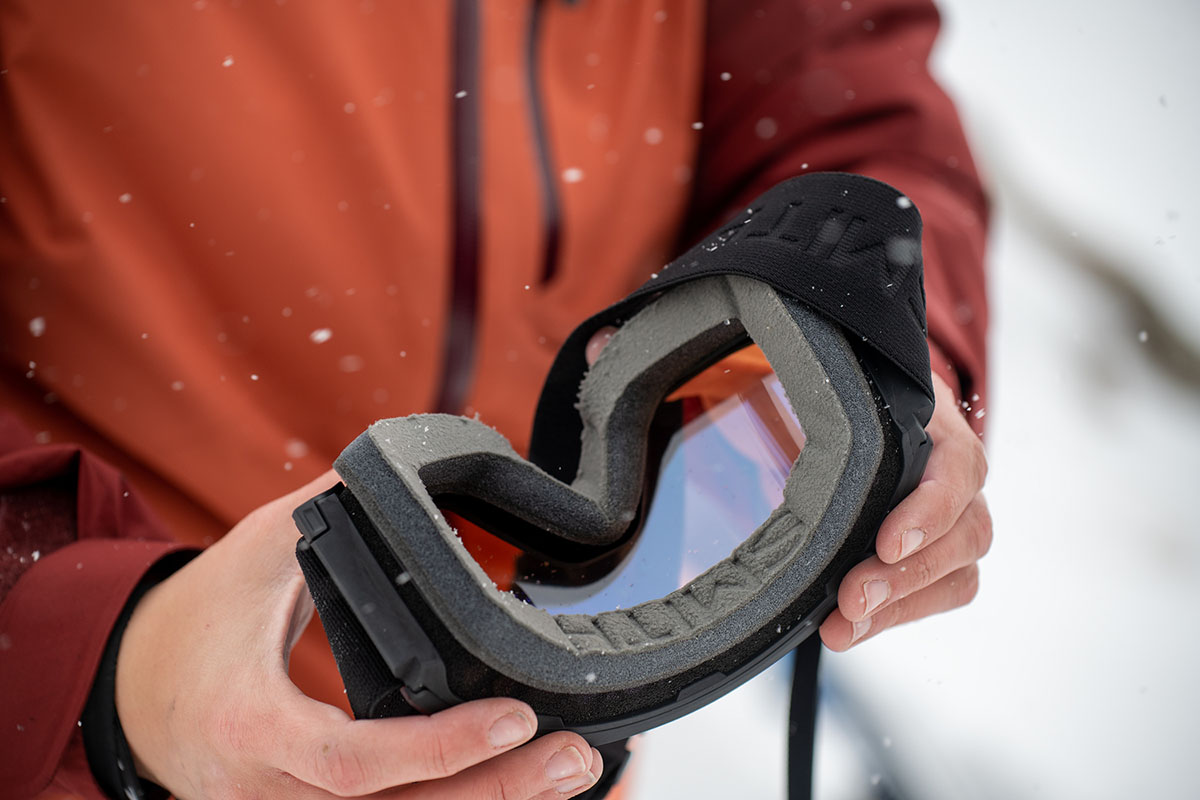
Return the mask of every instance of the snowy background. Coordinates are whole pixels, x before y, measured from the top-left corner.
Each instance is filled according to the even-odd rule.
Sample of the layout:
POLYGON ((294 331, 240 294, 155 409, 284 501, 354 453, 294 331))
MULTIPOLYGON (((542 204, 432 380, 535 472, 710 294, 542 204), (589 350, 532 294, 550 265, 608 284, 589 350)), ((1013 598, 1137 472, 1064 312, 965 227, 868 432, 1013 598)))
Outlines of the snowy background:
MULTIPOLYGON (((995 521, 995 545, 982 564, 981 594, 964 610, 889 632, 850 653, 824 658, 825 700, 819 730, 817 796, 823 800, 859 798, 1055 798, 1200 798, 1200 527, 1196 521, 1200 481, 1200 180, 1199 2, 1160 0, 1135 4, 1110 0, 942 0, 946 28, 936 56, 937 72, 958 103, 997 202, 991 250, 993 390, 988 411, 991 473, 986 491, 995 521)), ((715 705, 642 738, 632 794, 634 798, 783 798, 789 669, 777 667, 715 705)))

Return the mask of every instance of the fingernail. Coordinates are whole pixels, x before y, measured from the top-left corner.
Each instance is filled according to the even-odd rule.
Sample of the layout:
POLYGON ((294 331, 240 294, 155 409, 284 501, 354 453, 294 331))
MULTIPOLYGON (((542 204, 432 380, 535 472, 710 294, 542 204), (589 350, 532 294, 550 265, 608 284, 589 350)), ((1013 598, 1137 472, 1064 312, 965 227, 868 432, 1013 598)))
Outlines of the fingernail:
POLYGON ((927 534, 921 529, 915 528, 904 531, 901 536, 901 548, 900 559, 905 558, 917 550, 925 540, 927 534))
POLYGON ((890 586, 888 582, 884 580, 870 580, 863 583, 863 588, 865 603, 865 607, 864 616, 868 616, 886 601, 890 595, 890 586))
POLYGON ((864 619, 853 623, 851 643, 858 641, 869 632, 871 625, 872 618, 868 617, 864 619))
POLYGON ((603 350, 612 338, 615 332, 616 328, 603 328, 594 335, 585 348, 585 357, 589 367, 596 361, 603 350))
POLYGON ((488 735, 490 744, 495 748, 508 747, 530 738, 533 734, 533 730, 525 716, 519 712, 511 712, 497 720, 492 726, 488 735))
POLYGON ((562 781, 569 778, 576 778, 587 775, 587 765, 579 751, 574 746, 569 746, 558 751, 547 761, 545 769, 547 778, 552 781, 562 781))
POLYGON ((556 790, 561 794, 565 794, 577 791, 593 784, 598 779, 589 773, 585 773, 584 775, 576 779, 572 780, 556 785, 556 790))

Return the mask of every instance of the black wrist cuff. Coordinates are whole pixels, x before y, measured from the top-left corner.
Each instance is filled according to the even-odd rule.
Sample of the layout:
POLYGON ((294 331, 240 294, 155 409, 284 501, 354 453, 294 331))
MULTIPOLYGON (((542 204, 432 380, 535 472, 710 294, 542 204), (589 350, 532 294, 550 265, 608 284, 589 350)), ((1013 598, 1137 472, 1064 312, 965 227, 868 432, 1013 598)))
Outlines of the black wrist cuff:
POLYGON ((135 607, 145 593, 180 568, 197 554, 193 551, 170 553, 152 566, 135 588, 117 620, 108 639, 93 686, 80 719, 86 756, 94 778, 108 797, 114 800, 164 800, 170 796, 167 790, 137 775, 131 750, 123 732, 115 705, 115 684, 117 660, 121 640, 135 607))

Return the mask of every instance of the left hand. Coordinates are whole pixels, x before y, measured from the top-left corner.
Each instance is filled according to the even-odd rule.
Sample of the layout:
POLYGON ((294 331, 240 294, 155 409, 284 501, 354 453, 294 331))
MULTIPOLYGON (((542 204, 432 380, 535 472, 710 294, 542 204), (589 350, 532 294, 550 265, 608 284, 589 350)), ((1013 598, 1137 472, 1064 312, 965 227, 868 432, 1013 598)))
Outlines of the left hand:
POLYGON ((291 510, 338 480, 330 471, 301 488, 254 511, 217 542, 149 592, 137 604, 119 647, 116 681, 117 711, 139 774, 182 798, 301 798, 363 797, 420 800, 503 797, 512 800, 563 798, 579 794, 598 780, 603 762, 597 751, 575 733, 558 730, 532 742, 538 719, 528 704, 501 697, 466 702, 432 715, 352 720, 342 711, 304 695, 288 677, 287 662, 292 646, 312 615, 313 606, 295 555, 297 532, 291 510))
POLYGON ((927 429, 933 441, 932 453, 921 484, 886 517, 876 538, 876 554, 851 569, 839 586, 838 606, 820 627, 821 640, 832 650, 843 651, 890 627, 969 604, 977 592, 979 577, 977 562, 991 548, 992 522, 981 490, 988 470, 983 446, 962 415, 951 388, 936 374, 932 375, 937 405, 927 429))

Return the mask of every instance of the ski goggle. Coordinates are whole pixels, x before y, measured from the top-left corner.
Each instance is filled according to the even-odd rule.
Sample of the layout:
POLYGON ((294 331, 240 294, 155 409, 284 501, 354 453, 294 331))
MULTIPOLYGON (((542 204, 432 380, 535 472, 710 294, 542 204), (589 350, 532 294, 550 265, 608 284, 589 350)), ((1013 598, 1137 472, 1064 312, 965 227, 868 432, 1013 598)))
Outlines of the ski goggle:
MULTIPOLYGON (((665 723, 718 698, 775 662, 813 632, 836 603, 836 587, 847 571, 869 553, 882 518, 918 482, 930 447, 923 430, 933 406, 926 382, 914 380, 904 362, 868 343, 859 321, 835 323, 766 277, 717 267, 711 271, 645 290, 571 396, 569 415, 547 385, 535 426, 533 462, 520 457, 497 431, 475 420, 436 413, 379 421, 349 445, 334 464, 343 482, 296 509, 299 559, 344 678, 351 706, 359 718, 428 713, 471 699, 505 695, 527 701, 539 715, 539 731, 570 729, 599 746, 665 723), (574 415, 561 447, 555 443, 555 419, 574 415)), ((744 240, 746 257, 762 247, 796 249, 828 238, 829 209, 787 224, 814 228, 811 237, 777 236, 806 177, 762 197, 732 235, 719 234, 672 265, 688 269, 744 240), (765 218, 763 240, 744 238, 765 218)), ((897 193, 882 184, 837 175, 873 208, 896 207, 897 193)), ((884 248, 884 267, 907 282, 905 307, 920 284, 920 264, 893 264, 884 248)), ((567 341, 561 364, 579 364, 581 344, 602 319, 594 318, 567 341)), ((887 224, 912 236, 914 209, 887 224)), ((846 197, 814 183, 820 197, 846 197)), ((923 296, 916 325, 923 348, 923 296)))

